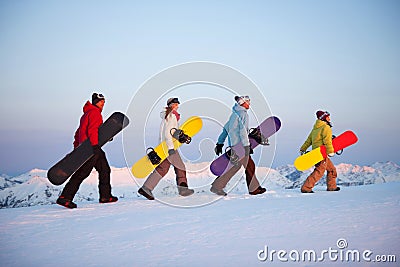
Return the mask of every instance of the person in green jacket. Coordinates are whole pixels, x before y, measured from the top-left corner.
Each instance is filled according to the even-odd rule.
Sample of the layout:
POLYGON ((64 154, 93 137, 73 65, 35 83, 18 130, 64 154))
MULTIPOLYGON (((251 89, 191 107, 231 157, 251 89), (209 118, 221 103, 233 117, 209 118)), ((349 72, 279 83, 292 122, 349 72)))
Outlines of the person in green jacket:
POLYGON ((316 164, 314 170, 308 177, 305 181, 301 188, 301 193, 314 193, 312 190, 314 186, 323 176, 326 170, 327 172, 327 191, 339 191, 341 187, 337 187, 336 183, 336 179, 337 175, 336 169, 329 157, 332 157, 334 154, 334 149, 332 143, 332 135, 330 113, 326 111, 320 110, 316 112, 317 119, 312 130, 307 139, 301 147, 300 150, 300 154, 304 154, 309 146, 312 146, 312 149, 318 148, 322 145, 326 146, 326 150, 328 157, 316 164))

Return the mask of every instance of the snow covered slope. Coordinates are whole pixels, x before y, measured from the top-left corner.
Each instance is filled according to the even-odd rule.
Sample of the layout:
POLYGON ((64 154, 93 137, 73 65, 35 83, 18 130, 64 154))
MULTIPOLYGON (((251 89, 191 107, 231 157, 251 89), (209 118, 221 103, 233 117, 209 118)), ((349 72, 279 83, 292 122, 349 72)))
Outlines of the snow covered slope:
MULTIPOLYGON (((149 201, 142 198, 124 199, 116 203, 104 204, 83 201, 78 203, 79 209, 69 210, 56 205, 50 205, 0 210, 0 258, 1 266, 13 267, 28 266, 52 267, 57 266, 202 266, 370 266, 397 266, 400 259, 400 182, 348 187, 338 192, 327 192, 323 186, 315 188, 316 194, 301 194, 298 189, 277 189, 258 196, 234 192, 210 205, 199 208, 174 208, 156 201, 149 201), (379 263, 375 260, 383 258, 391 262, 379 263), (357 261, 357 252, 360 257, 357 261)), ((172 195, 168 197, 179 200, 209 197, 212 193, 205 192, 185 198, 172 195)), ((39 176, 32 179, 35 186, 41 187, 44 182, 39 176)))

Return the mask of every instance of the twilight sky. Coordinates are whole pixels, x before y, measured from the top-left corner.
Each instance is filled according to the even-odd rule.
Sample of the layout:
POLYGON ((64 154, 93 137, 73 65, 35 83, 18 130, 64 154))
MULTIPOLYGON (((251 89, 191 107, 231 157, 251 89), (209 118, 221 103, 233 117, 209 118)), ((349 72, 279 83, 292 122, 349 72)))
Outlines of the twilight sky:
MULTIPOLYGON (((330 111, 335 135, 351 128, 359 137, 359 143, 345 150, 342 156, 333 158, 335 163, 344 162, 363 165, 390 160, 400 164, 399 114, 400 78, 400 2, 388 0, 288 1, 55 1, 4 1, 0 2, 0 124, 0 172, 14 175, 35 168, 47 169, 72 149, 72 139, 85 103, 94 91, 103 92, 107 99, 103 114, 105 119, 114 111, 126 112, 139 88, 151 77, 165 69, 183 63, 197 61, 214 62, 228 66, 244 74, 256 84, 268 103, 271 112, 282 119, 282 128, 276 138, 276 153, 273 167, 293 163, 315 120, 315 111, 322 109, 330 111)), ((229 110, 233 103, 232 96, 219 88, 213 90, 197 85, 170 93, 186 102, 199 97, 217 99, 229 110)), ((104 147, 111 165, 121 167, 126 165, 120 137, 104 147)), ((145 110, 149 105, 160 108, 170 95, 166 94, 134 104, 145 110)), ((143 155, 145 147, 138 145, 127 152, 135 159, 143 155)), ((218 137, 219 129, 204 129, 212 140, 218 137)), ((160 120, 156 117, 148 123, 150 128, 158 129, 160 120)), ((203 108, 219 113, 218 104, 203 108)), ((132 116, 149 116, 138 112, 132 116)), ((240 92, 246 94, 246 88, 241 88, 240 92)), ((182 114, 184 119, 193 114, 182 114)))

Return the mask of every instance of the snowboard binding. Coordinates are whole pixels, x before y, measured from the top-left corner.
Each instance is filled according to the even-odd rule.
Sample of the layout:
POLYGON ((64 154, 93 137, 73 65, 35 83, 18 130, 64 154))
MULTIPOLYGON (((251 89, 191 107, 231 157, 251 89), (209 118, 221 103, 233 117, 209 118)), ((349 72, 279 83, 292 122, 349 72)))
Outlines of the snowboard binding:
MULTIPOLYGON (((340 150, 334 153, 337 155, 341 155, 343 153, 343 149, 340 150)), ((332 135, 332 140, 335 138, 337 137, 334 135, 332 135)))
POLYGON ((226 156, 229 160, 234 166, 238 166, 239 164, 239 157, 236 153, 231 146, 230 146, 225 149, 225 154, 226 156))
POLYGON ((253 138, 258 144, 265 145, 270 145, 268 138, 264 137, 259 128, 251 128, 249 131, 249 137, 253 138))
POLYGON ((157 165, 161 163, 161 159, 157 153, 156 153, 152 147, 148 147, 150 148, 147 148, 146 153, 150 161, 153 165, 157 165), (150 153, 149 151, 150 149, 150 153))
POLYGON ((174 128, 173 127, 170 131, 171 135, 181 143, 184 143, 189 144, 191 141, 192 140, 190 136, 186 135, 183 130, 178 129, 174 128), (173 130, 175 130, 173 134, 171 131, 173 130))

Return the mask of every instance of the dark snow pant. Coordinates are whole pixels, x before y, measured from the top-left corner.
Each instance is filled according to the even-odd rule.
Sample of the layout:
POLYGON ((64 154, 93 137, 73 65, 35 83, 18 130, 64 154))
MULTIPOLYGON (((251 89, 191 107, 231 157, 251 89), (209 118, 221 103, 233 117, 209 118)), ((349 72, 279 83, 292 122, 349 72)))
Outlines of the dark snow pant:
POLYGON ((234 175, 239 171, 242 166, 245 168, 246 184, 247 182, 248 191, 251 192, 255 191, 260 185, 255 175, 255 164, 251 157, 249 156, 248 156, 243 158, 237 166, 233 166, 232 168, 222 175, 216 178, 212 185, 215 189, 222 190, 227 184, 234 175))
POLYGON ((90 159, 83 165, 73 174, 63 190, 61 195, 68 199, 72 200, 77 192, 81 184, 90 174, 93 168, 95 168, 99 174, 99 186, 98 184, 100 198, 111 198, 111 191, 110 176, 111 170, 106 157, 104 151, 101 151, 101 153, 94 156, 90 159))
POLYGON ((302 191, 309 192, 313 189, 314 185, 322 178, 325 172, 326 170, 327 172, 326 180, 327 186, 327 190, 332 190, 336 189, 337 185, 336 184, 336 180, 337 174, 336 169, 332 162, 328 157, 317 164, 316 163, 314 171, 308 176, 308 177, 305 181, 301 189, 302 191))
POLYGON ((176 176, 176 181, 178 186, 179 185, 183 182, 187 184, 186 171, 185 165, 184 164, 177 150, 175 153, 167 157, 167 159, 165 160, 159 165, 156 168, 149 176, 143 185, 147 188, 151 190, 153 190, 159 182, 168 172, 171 165, 173 165, 176 176))

